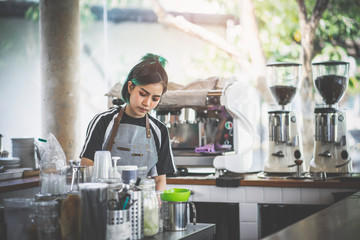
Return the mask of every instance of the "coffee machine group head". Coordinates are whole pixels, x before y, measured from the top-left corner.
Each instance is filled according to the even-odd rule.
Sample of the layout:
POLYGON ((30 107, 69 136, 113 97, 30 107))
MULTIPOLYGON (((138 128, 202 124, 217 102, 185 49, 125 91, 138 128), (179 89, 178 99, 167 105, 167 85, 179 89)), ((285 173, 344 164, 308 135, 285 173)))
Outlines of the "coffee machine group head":
POLYGON ((310 163, 310 172, 323 172, 337 175, 348 174, 352 169, 352 165, 347 143, 347 133, 345 112, 338 108, 338 103, 344 95, 348 85, 349 63, 347 62, 335 61, 329 61, 325 62, 312 63, 312 67, 314 83, 317 92, 321 95, 324 105, 315 107, 314 113, 315 117, 315 133, 313 158, 310 163))
POLYGON ((302 148, 301 139, 297 124, 297 120, 295 112, 291 110, 291 103, 300 88, 301 82, 301 64, 295 63, 274 63, 266 65, 267 69, 267 84, 274 99, 278 104, 275 109, 268 112, 269 116, 269 141, 268 156, 265 162, 264 172, 265 174, 282 175, 287 175, 302 172, 303 168, 301 157, 302 157, 302 148))

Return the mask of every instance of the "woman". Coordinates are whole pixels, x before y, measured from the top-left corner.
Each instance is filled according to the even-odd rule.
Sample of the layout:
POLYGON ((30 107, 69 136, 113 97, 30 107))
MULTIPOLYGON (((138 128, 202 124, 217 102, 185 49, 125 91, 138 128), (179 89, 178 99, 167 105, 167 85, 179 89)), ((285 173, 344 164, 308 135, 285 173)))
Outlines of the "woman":
POLYGON ((156 119, 147 114, 157 106, 162 96, 167 91, 168 77, 164 67, 167 61, 163 58, 153 54, 148 54, 143 57, 139 63, 132 68, 122 88, 122 95, 123 99, 127 104, 123 107, 118 107, 97 115, 93 118, 88 127, 84 146, 80 156, 82 165, 92 166, 95 152, 101 150, 110 150, 112 156, 119 156, 118 165, 127 165, 148 166, 148 175, 154 178, 157 191, 165 190, 166 184, 166 174, 172 173, 176 171, 170 144, 168 131, 165 125, 156 119))

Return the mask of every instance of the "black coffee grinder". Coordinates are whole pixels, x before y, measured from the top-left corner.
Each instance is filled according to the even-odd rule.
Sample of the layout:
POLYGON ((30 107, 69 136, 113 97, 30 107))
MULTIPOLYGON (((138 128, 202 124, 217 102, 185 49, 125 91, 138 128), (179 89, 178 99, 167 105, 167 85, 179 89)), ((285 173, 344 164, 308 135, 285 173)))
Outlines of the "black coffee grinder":
POLYGON ((342 98, 348 86, 349 62, 333 61, 328 61, 324 62, 313 63, 312 67, 314 83, 316 89, 321 96, 323 101, 323 106, 316 107, 314 111, 315 115, 315 136, 313 158, 310 162, 310 173, 319 172, 336 175, 343 175, 352 171, 352 165, 347 143, 346 113, 338 108, 338 103, 342 98))

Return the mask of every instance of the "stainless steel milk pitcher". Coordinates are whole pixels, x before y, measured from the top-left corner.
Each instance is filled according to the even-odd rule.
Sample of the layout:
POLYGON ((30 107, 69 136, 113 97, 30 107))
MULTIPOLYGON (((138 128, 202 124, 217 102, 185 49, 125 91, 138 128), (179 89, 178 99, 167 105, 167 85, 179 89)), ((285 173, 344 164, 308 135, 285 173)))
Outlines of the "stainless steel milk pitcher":
POLYGON ((195 226, 196 222, 196 208, 194 203, 192 202, 179 202, 163 201, 162 204, 161 209, 163 221, 164 230, 167 231, 179 231, 186 230, 187 224, 188 224, 188 220, 187 215, 188 215, 187 208, 188 204, 190 204, 192 208, 193 212, 193 223, 195 226))

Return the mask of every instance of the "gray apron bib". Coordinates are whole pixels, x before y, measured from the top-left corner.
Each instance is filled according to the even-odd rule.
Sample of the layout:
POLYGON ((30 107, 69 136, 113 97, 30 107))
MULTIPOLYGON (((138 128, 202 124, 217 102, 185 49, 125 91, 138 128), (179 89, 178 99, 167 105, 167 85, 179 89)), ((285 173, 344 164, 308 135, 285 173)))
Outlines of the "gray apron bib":
POLYGON ((123 115, 125 108, 122 108, 119 113, 119 115, 115 118, 113 127, 110 136, 104 146, 107 146, 106 150, 111 151, 111 156, 118 156, 121 158, 118 162, 118 165, 122 166, 127 165, 137 165, 138 167, 147 166, 148 173, 156 164, 158 160, 158 157, 156 149, 155 141, 151 133, 148 116, 146 113, 146 127, 139 126, 131 124, 120 124, 121 119, 123 115))

